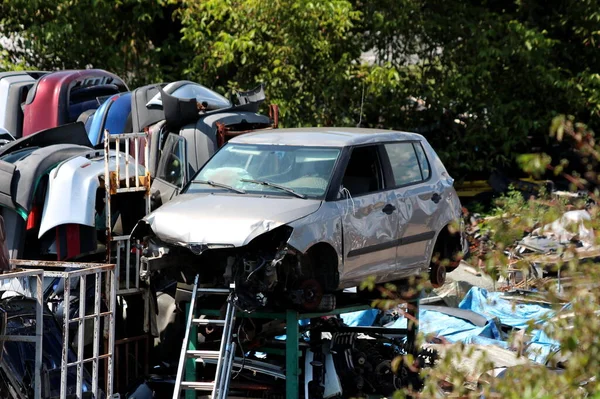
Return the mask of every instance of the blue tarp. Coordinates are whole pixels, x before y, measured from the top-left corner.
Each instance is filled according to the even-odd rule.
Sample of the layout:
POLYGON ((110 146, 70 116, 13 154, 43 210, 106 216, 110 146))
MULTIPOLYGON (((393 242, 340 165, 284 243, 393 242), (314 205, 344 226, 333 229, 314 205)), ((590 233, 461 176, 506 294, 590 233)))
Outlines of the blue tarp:
MULTIPOLYGON (((471 310, 482 314, 487 317, 497 317, 503 325, 509 326, 518 329, 526 329, 532 323, 536 325, 541 325, 549 318, 554 316, 555 312, 547 306, 536 304, 529 304, 517 303, 507 298, 503 298, 501 293, 495 292, 489 292, 483 288, 474 287, 469 290, 466 296, 459 305, 459 308, 471 310)), ((559 343, 546 335, 542 330, 534 329, 531 333, 531 338, 527 350, 527 356, 532 360, 539 363, 545 363, 549 355, 559 350, 559 343)))
MULTIPOLYGON (((484 337, 488 339, 497 340, 502 339, 502 335, 495 324, 491 319, 484 327, 477 326, 464 319, 447 315, 437 311, 421 309, 419 313, 419 331, 426 335, 432 334, 436 336, 444 337, 451 342, 470 342, 475 337, 484 337)), ((406 318, 400 318, 388 327, 392 328, 406 328, 406 318)))
POLYGON ((374 323, 380 311, 377 309, 370 309, 366 310, 353 312, 339 315, 347 326, 372 326, 374 323))
POLYGON ((536 304, 528 304, 516 303, 508 299, 502 298, 502 293, 498 292, 489 292, 484 289, 476 287, 472 287, 459 305, 459 308, 473 311, 481 314, 487 317, 497 317, 501 322, 504 325, 519 329, 524 329, 528 327, 530 321, 535 323, 539 323, 554 315, 553 311, 547 307, 536 304))
MULTIPOLYGON (((419 331, 426 335, 433 335, 446 338, 449 342, 459 342, 486 345, 494 345, 502 348, 509 349, 509 345, 505 340, 509 337, 500 330, 495 320, 499 320, 501 324, 518 329, 526 329, 530 323, 543 324, 546 319, 554 315, 554 311, 545 306, 536 304, 521 304, 507 298, 503 298, 500 292, 489 292, 484 289, 473 287, 460 304, 459 308, 473 311, 486 317, 489 322, 484 326, 476 326, 467 320, 452 316, 433 310, 420 309, 419 316, 419 331)), ((533 330, 528 345, 527 356, 533 361, 540 363, 545 363, 549 355, 559 349, 558 342, 550 338, 541 330, 533 330)), ((354 323, 352 325, 371 326, 377 314, 372 311, 363 311, 341 316, 354 323)), ((406 328, 406 318, 400 318, 387 327, 394 328, 406 328)))
MULTIPOLYGON (((486 317, 488 323, 483 326, 477 326, 467 320, 445 314, 434 310, 420 309, 419 316, 419 329, 423 334, 443 337, 452 342, 459 342, 486 345, 493 345, 508 349, 507 336, 498 328, 497 319, 501 324, 518 329, 524 329, 528 327, 530 322, 541 324, 548 318, 554 316, 554 311, 542 305, 517 303, 513 300, 502 297, 502 293, 489 291, 473 286, 459 305, 459 309, 470 310, 486 317)), ((544 364, 549 355, 559 349, 558 342, 550 338, 541 330, 533 330, 526 355, 533 361, 544 364)), ((347 326, 373 326, 381 310, 371 309, 339 315, 347 326)), ((399 318, 387 327, 392 328, 406 328, 407 322, 405 318, 399 318)), ((309 320, 301 320, 300 324, 305 325, 309 320)), ((286 335, 275 338, 284 340, 286 335)))

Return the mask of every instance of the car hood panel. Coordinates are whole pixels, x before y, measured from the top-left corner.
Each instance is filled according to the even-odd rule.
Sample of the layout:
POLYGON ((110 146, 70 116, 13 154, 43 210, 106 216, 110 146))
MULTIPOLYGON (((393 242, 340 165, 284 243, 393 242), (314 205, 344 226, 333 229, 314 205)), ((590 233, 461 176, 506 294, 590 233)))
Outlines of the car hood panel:
POLYGON ((144 218, 160 240, 180 245, 195 244, 227 244, 239 247, 247 244, 254 238, 265 232, 313 213, 319 209, 321 201, 315 200, 286 197, 262 197, 243 195, 183 194, 144 218))

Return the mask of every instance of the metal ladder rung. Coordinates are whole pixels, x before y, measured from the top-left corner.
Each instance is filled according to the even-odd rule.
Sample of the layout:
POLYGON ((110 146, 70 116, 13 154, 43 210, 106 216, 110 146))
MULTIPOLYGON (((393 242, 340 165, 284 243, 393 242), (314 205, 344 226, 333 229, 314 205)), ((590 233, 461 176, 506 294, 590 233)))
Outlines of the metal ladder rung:
POLYGON ((219 351, 203 350, 189 350, 185 353, 188 357, 206 359, 217 359, 221 356, 220 355, 219 351))
POLYGON ((175 384, 173 399, 180 399, 181 390, 191 390, 212 391, 210 398, 215 399, 223 399, 227 397, 231 375, 231 369, 237 344, 233 341, 236 310, 231 297, 232 289, 206 288, 198 288, 199 275, 196 275, 192 290, 191 302, 189 306, 186 330, 181 352, 175 384), (193 326, 210 325, 224 326, 219 351, 209 350, 201 350, 187 349, 190 342, 190 334, 193 326), (195 317, 196 303, 200 294, 209 295, 229 294, 226 313, 224 319, 207 319, 195 317), (217 363, 214 381, 210 382, 183 381, 183 377, 188 359, 195 363, 213 360, 217 363))
POLYGON ((191 389, 205 391, 212 391, 215 385, 214 382, 198 382, 186 381, 182 381, 181 384, 181 388, 184 389, 191 389))
POLYGON ((205 325, 209 324, 218 325, 225 325, 225 320, 204 319, 199 318, 196 318, 192 320, 192 324, 193 323, 197 325, 205 325))

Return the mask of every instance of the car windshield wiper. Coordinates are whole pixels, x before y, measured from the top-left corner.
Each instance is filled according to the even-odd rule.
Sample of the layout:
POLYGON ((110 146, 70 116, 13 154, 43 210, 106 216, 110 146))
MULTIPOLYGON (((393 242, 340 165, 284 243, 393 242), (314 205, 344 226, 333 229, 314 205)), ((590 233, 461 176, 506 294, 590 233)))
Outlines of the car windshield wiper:
POLYGON ((192 180, 192 183, 202 184, 206 184, 212 186, 222 188, 241 194, 246 194, 246 191, 239 189, 233 187, 228 185, 210 180, 192 180))
POLYGON ((294 195, 295 196, 302 199, 306 199, 307 197, 306 195, 299 193, 296 191, 290 188, 274 183, 266 181, 249 179, 241 179, 242 182, 246 182, 251 183, 262 185, 279 189, 287 192, 294 195))

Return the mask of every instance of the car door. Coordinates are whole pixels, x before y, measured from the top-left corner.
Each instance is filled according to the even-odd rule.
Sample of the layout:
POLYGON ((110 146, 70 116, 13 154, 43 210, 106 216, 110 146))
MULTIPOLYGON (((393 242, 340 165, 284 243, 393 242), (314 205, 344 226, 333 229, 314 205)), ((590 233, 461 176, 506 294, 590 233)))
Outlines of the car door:
POLYGON ((381 145, 367 145, 353 148, 342 178, 341 193, 342 199, 338 200, 342 220, 344 263, 341 279, 347 285, 352 282, 358 284, 366 277, 371 275, 375 276, 377 281, 387 281, 389 276, 394 273, 396 260, 396 248, 398 241, 398 216, 394 191, 386 188, 380 153, 381 145))
POLYGON ((183 137, 170 133, 167 138, 159 159, 155 177, 152 183, 151 191, 154 199, 161 200, 155 205, 164 204, 174 197, 177 196, 187 181, 186 172, 186 164, 187 166, 185 140, 183 137))
POLYGON ((397 250, 398 278, 415 273, 415 269, 422 269, 428 266, 428 257, 432 242, 435 237, 434 223, 439 206, 440 196, 434 192, 431 183, 431 169, 420 142, 416 141, 406 142, 388 143, 384 145, 385 150, 393 176, 398 210, 399 232, 400 242, 397 250))

